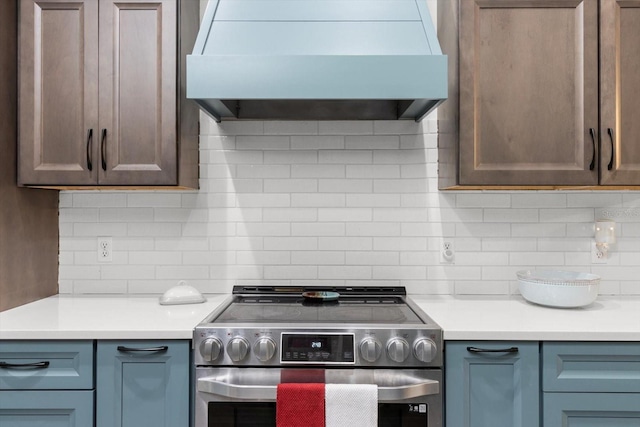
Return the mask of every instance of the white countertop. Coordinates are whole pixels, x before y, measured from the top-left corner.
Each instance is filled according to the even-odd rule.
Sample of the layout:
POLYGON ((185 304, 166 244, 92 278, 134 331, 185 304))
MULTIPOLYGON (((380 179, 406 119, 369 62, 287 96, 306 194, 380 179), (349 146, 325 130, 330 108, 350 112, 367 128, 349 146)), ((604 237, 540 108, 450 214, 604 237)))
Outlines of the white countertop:
POLYGON ((411 296, 414 301, 443 328, 443 336, 445 340, 527 340, 540 341, 544 340, 561 341, 640 341, 640 297, 600 297, 591 305, 581 308, 566 309, 545 307, 529 303, 521 297, 487 297, 411 296))
POLYGON ((159 305, 158 296, 85 296, 59 295, 47 298, 0 313, 0 339, 191 339, 193 335, 193 328, 226 299, 229 295, 206 295, 207 301, 203 303, 182 305, 159 305))
MULTIPOLYGON (((520 297, 464 297, 411 295, 412 299, 443 328, 444 340, 513 340, 640 341, 640 297, 600 297, 589 307, 574 309, 562 309, 548 308, 528 303, 520 297)), ((58 295, 0 313, 0 339, 191 339, 194 327, 224 301, 228 298, 227 294, 206 295, 207 303, 163 306, 158 303, 158 296, 86 296, 58 295)))

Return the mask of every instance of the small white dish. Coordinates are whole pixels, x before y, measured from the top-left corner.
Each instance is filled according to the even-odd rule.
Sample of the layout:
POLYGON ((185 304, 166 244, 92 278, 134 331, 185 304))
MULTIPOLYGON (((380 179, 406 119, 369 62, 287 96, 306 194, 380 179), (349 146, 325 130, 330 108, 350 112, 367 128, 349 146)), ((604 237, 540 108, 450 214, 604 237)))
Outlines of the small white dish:
POLYGON ((519 291, 526 300, 533 303, 550 307, 573 308, 587 306, 594 302, 598 295, 600 277, 594 274, 557 270, 525 270, 517 272, 519 291))
POLYGON ((191 286, 187 285, 185 281, 180 281, 177 285, 166 291, 159 299, 159 303, 162 305, 193 304, 202 303, 206 301, 206 299, 198 290, 191 286))

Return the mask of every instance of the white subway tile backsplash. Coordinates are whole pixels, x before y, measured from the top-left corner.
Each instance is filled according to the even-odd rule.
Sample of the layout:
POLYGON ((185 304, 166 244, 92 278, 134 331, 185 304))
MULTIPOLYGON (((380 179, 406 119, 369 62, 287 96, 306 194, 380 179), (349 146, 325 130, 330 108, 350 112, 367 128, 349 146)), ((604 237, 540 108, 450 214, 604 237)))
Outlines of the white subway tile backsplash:
POLYGON ((353 135, 355 136, 345 136, 345 149, 352 149, 370 150, 375 149, 391 149, 395 150, 400 148, 400 137, 397 135, 383 135, 359 136, 353 135))
POLYGON ((247 164, 245 165, 237 165, 236 170, 236 177, 241 178, 289 178, 291 175, 291 167, 288 165, 274 165, 252 164, 247 164))
POLYGON ((610 192, 585 192, 583 193, 571 193, 567 194, 567 206, 571 208, 574 207, 592 208, 601 207, 605 208, 618 207, 622 207, 622 193, 610 192))
POLYGON ((346 194, 346 206, 351 207, 395 207, 399 208, 401 204, 401 199, 399 194, 377 194, 366 193, 362 194, 346 194))
POLYGON ((456 195, 456 207, 461 208, 467 207, 490 208, 507 208, 511 207, 511 195, 502 193, 496 193, 483 192, 479 193, 460 193, 456 195))
POLYGON ((235 148, 238 150, 288 150, 290 147, 290 136, 237 136, 235 139, 235 148))
POLYGON ((373 152, 369 150, 322 150, 318 152, 318 162, 321 164, 338 164, 342 165, 351 164, 372 164, 373 152))
POLYGON ((291 207, 305 207, 307 208, 312 207, 316 208, 323 207, 344 207, 346 204, 346 198, 345 194, 331 194, 309 193, 302 194, 291 194, 291 207))
POLYGON ((64 191, 60 193, 60 266, 59 287, 61 293, 128 293, 159 294, 183 279, 204 292, 229 292, 233 285, 283 284, 405 286, 411 294, 444 295, 517 294, 516 271, 527 268, 557 268, 600 273, 602 295, 640 295, 640 238, 640 196, 632 192, 520 191, 437 191, 437 124, 434 113, 420 123, 405 121, 230 121, 218 124, 203 114, 200 143, 200 191, 64 191), (597 218, 611 218, 618 222, 617 239, 607 264, 591 264, 594 224, 597 218), (97 236, 112 236, 114 251, 112 263, 97 263, 97 236), (442 265, 440 252, 445 239, 454 243, 455 263, 442 265))
POLYGON ((321 121, 319 124, 319 135, 369 135, 373 134, 374 125, 374 121, 321 121))
POLYGON ((313 193, 317 192, 318 186, 318 180, 314 179, 264 179, 264 193, 272 193, 276 192, 281 193, 313 193))
POLYGON ((341 149, 345 148, 345 137, 340 135, 315 135, 311 136, 291 135, 291 150, 312 150, 341 149))
POLYGON ((290 150, 286 151, 264 151, 264 163, 269 165, 276 164, 296 165, 307 164, 314 164, 318 163, 318 158, 319 156, 317 151, 305 150, 290 150))
POLYGON ((290 224, 291 230, 291 234, 294 236, 345 236, 345 224, 343 223, 313 222, 315 223, 294 223, 290 224))
MULTIPOLYGON (((290 262, 280 264, 307 265, 345 265, 345 251, 297 251, 291 253, 291 257, 290 262)), ((354 264, 353 262, 348 264, 354 264)))
POLYGON ((346 165, 346 178, 352 179, 373 178, 400 178, 400 165, 350 165, 346 165))
POLYGON ((314 121, 264 121, 264 134, 267 135, 318 135, 318 122, 314 121))
POLYGON ((291 178, 341 178, 345 177, 345 165, 321 165, 295 164, 291 166, 291 178))
POLYGON ((371 193, 373 186, 373 181, 365 179, 321 179, 318 183, 318 191, 321 193, 335 193, 339 192, 348 193, 371 193))
POLYGON ((381 120, 373 122, 373 129, 375 134, 380 135, 413 135, 426 133, 424 131, 424 122, 417 122, 410 120, 381 120))

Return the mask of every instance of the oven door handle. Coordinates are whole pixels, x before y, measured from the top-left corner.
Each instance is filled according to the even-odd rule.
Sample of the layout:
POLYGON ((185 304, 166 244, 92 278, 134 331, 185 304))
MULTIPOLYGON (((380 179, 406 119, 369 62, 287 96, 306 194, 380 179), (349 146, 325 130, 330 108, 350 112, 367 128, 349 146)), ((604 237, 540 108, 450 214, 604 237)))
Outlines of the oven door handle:
MULTIPOLYGON (((227 398, 261 400, 268 400, 275 401, 277 392, 277 384, 236 384, 223 378, 215 377, 205 377, 197 379, 197 390, 201 392, 223 396, 227 398)), ((378 385, 378 400, 387 402, 400 401, 413 398, 440 394, 440 385, 438 380, 420 379, 420 382, 415 382, 390 386, 378 385)))

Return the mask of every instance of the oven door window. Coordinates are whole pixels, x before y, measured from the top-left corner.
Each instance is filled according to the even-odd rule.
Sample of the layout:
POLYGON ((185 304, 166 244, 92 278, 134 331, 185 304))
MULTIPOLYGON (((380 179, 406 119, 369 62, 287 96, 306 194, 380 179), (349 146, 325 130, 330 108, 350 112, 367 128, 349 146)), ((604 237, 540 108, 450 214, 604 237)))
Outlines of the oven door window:
MULTIPOLYGON (((276 427, 276 412, 275 403, 237 403, 209 402, 208 407, 208 427, 276 427)), ((428 427, 426 404, 416 404, 400 403, 396 404, 379 403, 378 427, 428 427)))

